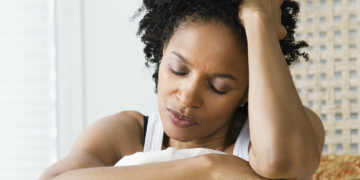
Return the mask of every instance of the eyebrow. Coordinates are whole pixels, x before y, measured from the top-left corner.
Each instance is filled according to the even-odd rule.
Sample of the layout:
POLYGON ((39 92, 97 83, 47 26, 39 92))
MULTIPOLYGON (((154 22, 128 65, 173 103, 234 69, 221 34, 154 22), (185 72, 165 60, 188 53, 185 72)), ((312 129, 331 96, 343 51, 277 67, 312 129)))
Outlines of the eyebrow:
MULTIPOLYGON (((237 78, 235 78, 232 74, 228 73, 215 73, 211 75, 214 75, 212 76, 223 78, 227 78, 237 82, 238 81, 237 78)), ((179 53, 174 51, 170 51, 175 55, 182 61, 186 64, 191 66, 191 64, 179 53)))
POLYGON ((175 55, 182 61, 188 65, 192 66, 191 65, 180 53, 174 51, 170 51, 175 55))

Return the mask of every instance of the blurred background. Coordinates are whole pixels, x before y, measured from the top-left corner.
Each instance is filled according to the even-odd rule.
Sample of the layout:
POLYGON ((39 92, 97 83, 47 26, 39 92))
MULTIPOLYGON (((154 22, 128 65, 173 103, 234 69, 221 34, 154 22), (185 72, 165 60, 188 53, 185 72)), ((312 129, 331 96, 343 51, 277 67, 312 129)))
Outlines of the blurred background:
POLYGON ((358 47, 360 40, 358 33, 360 25, 357 18, 360 14, 359 7, 357 0, 325 0, 312 1, 300 0, 301 11, 298 23, 298 30, 295 35, 296 39, 305 40, 310 44, 306 51, 310 56, 310 61, 297 63, 291 70, 298 92, 304 105, 315 111, 321 118, 326 130, 326 143, 323 150, 323 155, 334 154, 342 155, 347 154, 359 154, 359 147, 360 139, 358 135, 360 125, 358 116, 359 110, 358 100, 360 97, 358 72, 360 72, 358 47))
POLYGON ((141 5, 142 0, 0 0, 0 180, 27 180, 38 179, 44 170, 53 163, 67 155, 78 135, 89 125, 95 121, 123 110, 136 110, 146 115, 157 111, 157 100, 154 92, 155 84, 152 79, 152 70, 144 66, 143 44, 136 36, 137 23, 129 20, 141 5))
MULTIPOLYGON (((0 0, 0 180, 38 179, 45 169, 68 154, 77 136, 89 125, 99 119, 124 110, 136 110, 146 115, 158 111, 154 83, 152 77, 153 68, 146 68, 142 50, 144 46, 136 36, 137 23, 129 20, 141 5, 141 0, 126 1, 122 0, 0 0)), ((322 161, 314 179, 334 179, 330 172, 341 173, 341 168, 352 169, 352 178, 360 176, 359 142, 360 121, 359 116, 360 81, 359 76, 360 69, 359 56, 360 0, 298 0, 301 6, 297 31, 295 35, 297 40, 306 40, 310 46, 303 50, 309 53, 311 59, 306 63, 304 59, 290 68, 297 89, 303 104, 316 112, 322 120, 326 131, 326 138, 322 161)))
POLYGON ((318 170, 313 177, 315 179, 360 179, 360 167, 359 148, 360 138, 359 134, 360 126, 359 118, 360 108, 358 101, 360 97, 360 81, 359 77, 360 67, 359 59, 360 27, 360 7, 359 0, 298 0, 301 8, 299 16, 298 29, 294 37, 298 40, 304 40, 309 43, 309 47, 305 50, 310 56, 310 60, 306 62, 303 60, 290 69, 295 84, 300 97, 304 105, 312 109, 321 119, 324 125, 326 139, 322 154, 323 156, 320 166, 318 170))

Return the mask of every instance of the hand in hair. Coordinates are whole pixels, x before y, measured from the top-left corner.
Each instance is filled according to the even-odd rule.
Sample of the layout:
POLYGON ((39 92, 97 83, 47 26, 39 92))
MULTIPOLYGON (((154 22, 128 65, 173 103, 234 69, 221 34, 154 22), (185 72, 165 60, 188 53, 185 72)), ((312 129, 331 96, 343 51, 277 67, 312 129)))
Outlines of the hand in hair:
POLYGON ((287 32, 285 27, 281 24, 281 20, 282 12, 281 7, 284 1, 285 0, 245 0, 239 7, 239 18, 241 22, 241 23, 245 28, 246 30, 245 24, 244 22, 248 20, 255 13, 260 13, 268 17, 272 22, 271 22, 275 27, 277 31, 278 39, 281 40, 285 38, 287 36, 287 32))

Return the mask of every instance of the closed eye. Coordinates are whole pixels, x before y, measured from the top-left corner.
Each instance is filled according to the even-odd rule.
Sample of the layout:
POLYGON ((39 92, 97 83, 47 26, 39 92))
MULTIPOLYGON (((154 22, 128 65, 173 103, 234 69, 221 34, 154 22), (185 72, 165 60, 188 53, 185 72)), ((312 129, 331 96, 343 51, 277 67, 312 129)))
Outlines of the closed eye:
POLYGON ((178 76, 183 76, 187 74, 188 73, 179 73, 170 68, 171 72, 178 76))
MULTIPOLYGON (((227 93, 228 92, 223 92, 219 91, 213 86, 209 83, 208 83, 210 87, 213 91, 214 92, 220 95, 223 95, 227 93)), ((188 73, 179 73, 175 71, 171 68, 170 67, 171 72, 176 75, 179 76, 184 76, 188 73)))

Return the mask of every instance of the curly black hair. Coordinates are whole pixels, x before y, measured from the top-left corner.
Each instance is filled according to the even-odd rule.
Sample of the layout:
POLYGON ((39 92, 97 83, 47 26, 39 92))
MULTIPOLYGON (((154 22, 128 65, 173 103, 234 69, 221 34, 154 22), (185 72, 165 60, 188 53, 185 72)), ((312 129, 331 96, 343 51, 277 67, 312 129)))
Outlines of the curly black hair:
MULTIPOLYGON (((192 21, 200 21, 204 22, 213 21, 221 23, 231 29, 240 40, 244 48, 245 52, 247 52, 247 40, 245 30, 238 17, 239 7, 244 0, 159 0, 143 0, 143 4, 134 15, 131 20, 135 19, 144 12, 146 13, 139 23, 139 27, 137 32, 137 36, 141 36, 141 41, 145 43, 144 53, 146 61, 145 65, 149 68, 149 62, 155 64, 155 71, 152 77, 155 82, 155 93, 157 93, 158 77, 159 68, 162 57, 164 45, 166 45, 180 24, 190 19, 192 21)), ((281 22, 287 31, 287 35, 280 43, 281 48, 288 66, 290 66, 299 60, 299 56, 302 56, 308 62, 309 56, 306 52, 300 53, 299 48, 309 47, 305 41, 295 41, 294 35, 294 31, 297 27, 296 24, 299 11, 299 4, 292 0, 285 0, 281 7, 282 13, 281 22)))
MULTIPOLYGON (((137 32, 137 36, 141 36, 141 41, 145 43, 144 53, 146 61, 145 65, 149 68, 149 62, 155 64, 155 71, 152 77, 155 82, 155 93, 157 93, 159 67, 162 59, 164 46, 167 44, 174 33, 183 22, 191 21, 212 22, 220 23, 224 25, 234 32, 235 37, 239 39, 245 53, 247 53, 247 40, 245 30, 238 17, 239 7, 245 0, 143 0, 143 4, 134 15, 131 19, 133 21, 145 11, 145 14, 139 23, 139 27, 137 32)), ((295 41, 294 34, 297 20, 300 9, 299 4, 293 0, 284 0, 281 7, 282 13, 281 22, 287 31, 287 35, 280 43, 281 49, 286 61, 287 65, 290 66, 297 62, 301 55, 308 62, 309 56, 306 52, 300 53, 299 48, 309 47, 305 41, 295 41)), ((240 129, 235 127, 241 125, 241 122, 233 121, 230 127, 226 144, 230 146, 236 139, 240 129)), ((238 109, 245 114, 248 114, 248 102, 242 107, 238 109)))

